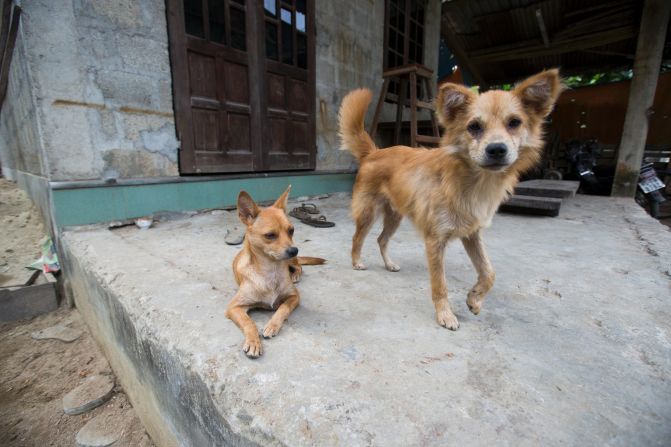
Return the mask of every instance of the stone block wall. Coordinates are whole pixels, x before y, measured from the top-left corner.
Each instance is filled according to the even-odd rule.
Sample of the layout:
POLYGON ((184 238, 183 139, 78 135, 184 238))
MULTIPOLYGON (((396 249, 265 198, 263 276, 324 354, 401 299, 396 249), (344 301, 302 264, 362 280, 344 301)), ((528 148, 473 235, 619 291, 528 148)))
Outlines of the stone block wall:
POLYGON ((164 0, 23 0, 22 37, 28 49, 27 62, 33 77, 33 91, 41 126, 47 170, 43 174, 50 180, 71 180, 167 176, 178 176, 177 159, 178 142, 175 133, 164 0))
MULTIPOLYGON (((23 13, 7 98, 0 121, 3 166, 43 177, 49 181, 178 176, 178 151, 172 102, 172 84, 164 0, 22 0, 23 13)), ((317 170, 353 169, 356 165, 350 154, 339 150, 337 131, 337 113, 341 100, 349 90, 359 87, 370 87, 377 95, 382 83, 385 0, 316 2, 316 34, 317 170)), ((425 33, 425 60, 428 67, 435 70, 437 65, 440 18, 440 0, 429 0, 425 33)), ((384 119, 393 120, 392 106, 386 105, 384 119)))

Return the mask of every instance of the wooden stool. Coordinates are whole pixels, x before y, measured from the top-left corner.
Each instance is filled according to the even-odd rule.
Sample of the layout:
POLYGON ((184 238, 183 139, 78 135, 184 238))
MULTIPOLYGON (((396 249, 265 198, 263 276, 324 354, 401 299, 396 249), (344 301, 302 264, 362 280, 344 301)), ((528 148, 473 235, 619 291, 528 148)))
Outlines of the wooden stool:
POLYGON ((369 132, 373 139, 375 136, 384 102, 389 102, 397 105, 396 120, 394 130, 394 145, 400 144, 400 138, 402 122, 403 107, 407 105, 410 109, 410 146, 417 147, 418 143, 425 143, 438 145, 440 141, 440 133, 434 112, 435 108, 431 100, 433 95, 430 81, 434 73, 425 66, 418 64, 411 64, 390 69, 383 72, 384 81, 369 132), (431 110, 431 117, 433 136, 418 134, 417 109, 426 109, 431 110), (418 80, 423 83, 427 98, 419 99, 417 89, 418 80), (389 85, 394 80, 399 80, 399 90, 398 95, 389 92, 389 85), (409 87, 409 101, 407 99, 409 87))

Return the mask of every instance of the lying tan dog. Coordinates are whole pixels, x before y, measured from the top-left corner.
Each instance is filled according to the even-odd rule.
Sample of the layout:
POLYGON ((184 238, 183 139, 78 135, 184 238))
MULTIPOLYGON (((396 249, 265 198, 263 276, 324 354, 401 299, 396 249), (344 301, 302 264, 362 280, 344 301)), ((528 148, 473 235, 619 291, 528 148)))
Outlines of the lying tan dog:
POLYGON ((293 244, 294 227, 286 216, 286 209, 290 186, 271 207, 263 208, 258 207, 249 194, 243 190, 239 193, 237 204, 239 218, 246 227, 243 247, 233 261, 233 273, 240 288, 227 307, 226 314, 242 331, 245 337, 243 350, 249 357, 256 358, 262 354, 262 346, 257 327, 247 313, 249 309, 257 308, 277 310, 264 329, 262 334, 266 338, 271 338, 278 334, 284 322, 299 303, 299 293, 294 284, 299 281, 302 271, 301 265, 316 265, 325 263, 324 258, 296 257, 298 250, 293 244))
POLYGON ((366 269, 360 258, 363 241, 379 214, 384 216, 383 230, 378 239, 381 254, 388 271, 398 271, 399 267, 390 258, 387 252, 388 242, 404 216, 408 216, 423 235, 431 279, 432 297, 439 325, 455 330, 460 326, 449 305, 444 269, 444 251, 449 239, 460 238, 478 274, 477 282, 468 294, 467 304, 474 315, 479 313, 486 294, 493 286, 495 275, 486 253, 480 232, 491 223, 494 214, 501 203, 512 192, 520 174, 538 163, 543 145, 542 125, 563 88, 557 70, 547 70, 522 82, 511 91, 489 91, 479 95, 464 86, 449 83, 441 85, 436 102, 436 113, 445 131, 439 148, 430 150, 399 146, 379 150, 364 129, 364 118, 372 95, 369 90, 361 89, 350 92, 342 102, 339 119, 342 148, 350 150, 359 161, 360 165, 352 195, 352 212, 356 227, 352 247, 352 263, 355 270, 366 269))

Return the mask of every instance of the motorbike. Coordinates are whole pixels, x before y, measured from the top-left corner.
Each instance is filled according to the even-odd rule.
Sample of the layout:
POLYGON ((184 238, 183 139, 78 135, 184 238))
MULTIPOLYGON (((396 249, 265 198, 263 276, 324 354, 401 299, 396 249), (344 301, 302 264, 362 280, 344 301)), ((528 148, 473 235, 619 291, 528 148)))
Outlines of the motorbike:
POLYGON ((649 211, 650 215, 655 218, 660 218, 660 204, 666 201, 662 191, 666 185, 658 178, 653 163, 644 163, 641 168, 638 180, 637 191, 635 197, 638 204, 649 211))
POLYGON ((569 162, 569 171, 564 178, 570 179, 579 180, 581 192, 592 195, 601 195, 606 196, 610 195, 614 174, 612 168, 603 168, 597 165, 597 160, 601 152, 600 146, 597 140, 591 139, 587 140, 571 140, 565 143, 565 155, 569 162))

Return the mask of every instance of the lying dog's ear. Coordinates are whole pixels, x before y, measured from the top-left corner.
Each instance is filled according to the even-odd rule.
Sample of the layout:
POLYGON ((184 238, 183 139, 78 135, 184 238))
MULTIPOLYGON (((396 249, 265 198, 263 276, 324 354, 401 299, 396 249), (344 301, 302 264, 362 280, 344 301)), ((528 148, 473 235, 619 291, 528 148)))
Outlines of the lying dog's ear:
POLYGON ((555 102, 564 88, 560 78, 558 69, 550 69, 542 72, 523 81, 514 88, 513 92, 521 101, 527 111, 543 118, 549 114, 552 110, 555 102))
POLYGON ((282 195, 277 199, 273 205, 273 207, 281 209, 285 211, 286 212, 288 201, 289 194, 291 189, 291 185, 288 186, 288 187, 282 195))
POLYGON ((436 113, 441 123, 445 126, 448 122, 452 121, 461 113, 467 110, 468 105, 476 98, 477 94, 465 86, 451 83, 443 83, 440 87, 436 101, 436 113))
POLYGON ((247 225, 251 225, 259 214, 259 209, 258 207, 250 195, 245 191, 241 191, 238 196, 237 203, 238 214, 240 219, 243 224, 247 225))

